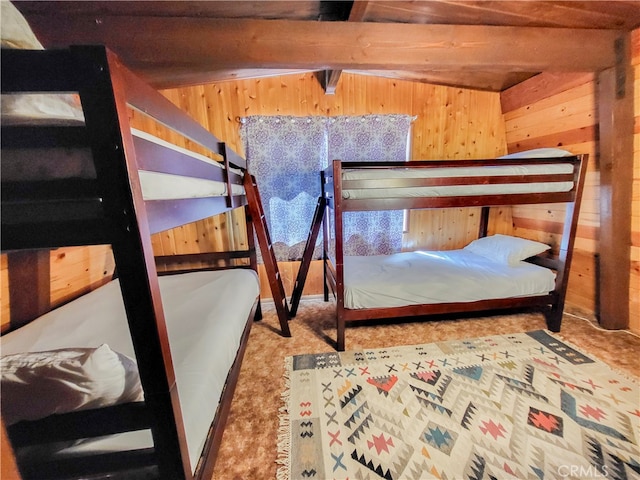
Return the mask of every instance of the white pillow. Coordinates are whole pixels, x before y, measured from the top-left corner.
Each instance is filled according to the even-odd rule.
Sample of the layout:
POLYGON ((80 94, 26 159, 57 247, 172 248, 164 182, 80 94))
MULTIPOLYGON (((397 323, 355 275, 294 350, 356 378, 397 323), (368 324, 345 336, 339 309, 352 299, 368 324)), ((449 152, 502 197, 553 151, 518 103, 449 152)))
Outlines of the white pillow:
POLYGON ((551 158, 573 156, 574 154, 568 151, 562 149, 554 148, 539 148, 510 154, 499 157, 501 159, 508 159, 531 158, 551 158))
POLYGON ((34 420, 51 415, 79 410, 98 408, 127 402, 140 401, 144 398, 136 363, 126 356, 111 350, 108 345, 104 344, 96 348, 86 348, 64 349, 41 352, 29 352, 4 356, 0 359, 1 377, 1 405, 3 421, 9 425, 24 420, 34 420))
POLYGON ((548 250, 550 246, 543 243, 522 238, 499 234, 480 238, 473 241, 463 249, 490 259, 500 263, 505 263, 512 266, 516 266, 520 261, 548 250))

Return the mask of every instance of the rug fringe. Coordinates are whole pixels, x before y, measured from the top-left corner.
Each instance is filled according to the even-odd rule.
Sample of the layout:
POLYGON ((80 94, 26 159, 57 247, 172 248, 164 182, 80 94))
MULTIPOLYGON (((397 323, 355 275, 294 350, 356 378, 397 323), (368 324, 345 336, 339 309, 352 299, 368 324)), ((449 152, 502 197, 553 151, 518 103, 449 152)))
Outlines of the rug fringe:
POLYGON ((281 397, 283 406, 279 408, 279 422, 277 442, 277 458, 276 463, 282 465, 277 469, 276 480, 290 480, 290 471, 291 463, 290 459, 291 447, 291 428, 289 412, 291 395, 290 397, 291 381, 290 374, 292 367, 292 357, 285 357, 284 362, 284 379, 285 387, 281 397))

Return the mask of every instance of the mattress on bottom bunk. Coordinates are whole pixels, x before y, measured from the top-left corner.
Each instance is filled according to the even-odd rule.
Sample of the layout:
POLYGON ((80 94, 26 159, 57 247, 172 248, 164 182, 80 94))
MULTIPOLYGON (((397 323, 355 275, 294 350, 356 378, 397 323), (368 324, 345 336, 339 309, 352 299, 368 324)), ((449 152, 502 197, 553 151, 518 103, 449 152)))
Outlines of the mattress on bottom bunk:
POLYGON ((555 288, 555 275, 551 270, 521 261, 515 266, 494 261, 466 250, 404 252, 386 256, 344 256, 344 307, 351 309, 398 307, 410 305, 463 302, 547 294, 555 288))
MULTIPOLYGON (((184 422, 191 465, 195 468, 202 450, 231 366, 235 358, 246 322, 259 292, 258 278, 254 271, 247 269, 197 272, 159 277, 159 282, 184 422)), ((106 343, 113 351, 135 358, 126 318, 118 281, 114 281, 57 309, 21 328, 2 337, 0 341, 2 355, 80 347, 96 347, 106 343)), ((83 442, 57 454, 67 456, 89 451, 115 451, 127 448, 152 446, 149 431, 140 431, 83 442)))

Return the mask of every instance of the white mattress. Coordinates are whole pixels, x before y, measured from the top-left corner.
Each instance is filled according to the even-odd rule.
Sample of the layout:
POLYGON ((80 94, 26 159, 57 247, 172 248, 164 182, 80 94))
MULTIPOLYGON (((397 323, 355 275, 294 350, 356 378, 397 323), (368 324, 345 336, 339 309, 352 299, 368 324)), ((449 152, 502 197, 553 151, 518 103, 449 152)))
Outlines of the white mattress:
MULTIPOLYGON (((389 180, 403 178, 446 178, 463 177, 551 174, 571 174, 573 170, 573 164, 565 163, 538 165, 513 165, 477 167, 411 168, 409 161, 406 168, 379 168, 345 169, 341 172, 343 182, 351 180, 389 180)), ((350 189, 344 186, 342 196, 346 199, 398 198, 423 197, 470 196, 476 195, 534 193, 565 192, 573 189, 573 182, 555 182, 551 181, 539 183, 520 183, 477 185, 431 186, 396 188, 364 188, 350 189)))
MULTIPOLYGON (((230 368, 234 360, 246 321, 259 291, 258 278, 254 271, 246 269, 200 272, 159 277, 160 287, 184 422, 191 465, 195 469, 230 368)), ((73 347, 96 347, 105 342, 113 350, 135 358, 127 324, 118 282, 117 280, 53 311, 23 327, 2 337, 0 343, 2 354, 48 350, 73 347)), ((152 446, 149 431, 141 431, 90 441, 62 452, 63 455, 72 455, 78 452, 96 449, 110 451, 122 449, 124 445, 152 446)))
POLYGON ((482 300, 547 294, 555 288, 555 276, 553 272, 545 268, 523 262, 514 267, 501 263, 497 263, 466 250, 426 251, 406 252, 385 256, 344 256, 344 307, 353 309, 395 307, 411 305, 456 302, 470 302, 482 300))
MULTIPOLYGON (((193 198, 203 198, 227 195, 227 185, 223 182, 183 176, 139 170, 139 176, 144 200, 167 200, 193 198)), ((243 185, 231 184, 232 195, 241 195, 245 194, 243 185)))

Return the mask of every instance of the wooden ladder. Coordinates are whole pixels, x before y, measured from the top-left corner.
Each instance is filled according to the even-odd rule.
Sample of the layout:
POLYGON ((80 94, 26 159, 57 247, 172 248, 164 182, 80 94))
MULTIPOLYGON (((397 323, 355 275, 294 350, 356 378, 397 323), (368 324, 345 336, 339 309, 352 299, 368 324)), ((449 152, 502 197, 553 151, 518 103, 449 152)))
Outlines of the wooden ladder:
POLYGON ((297 277, 295 282, 291 300, 291 305, 290 316, 293 317, 296 315, 297 311, 308 272, 313 256, 318 235, 323 221, 326 204, 326 199, 321 196, 318 199, 311 226, 303 254, 297 277))
POLYGON ((250 214, 253 221, 266 272, 269 282, 283 336, 290 337, 291 333, 289 327, 289 310, 283 285, 277 262, 270 237, 261 199, 256 182, 255 177, 247 172, 245 172, 244 179, 244 186, 250 214))

